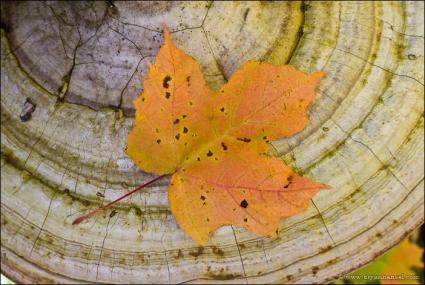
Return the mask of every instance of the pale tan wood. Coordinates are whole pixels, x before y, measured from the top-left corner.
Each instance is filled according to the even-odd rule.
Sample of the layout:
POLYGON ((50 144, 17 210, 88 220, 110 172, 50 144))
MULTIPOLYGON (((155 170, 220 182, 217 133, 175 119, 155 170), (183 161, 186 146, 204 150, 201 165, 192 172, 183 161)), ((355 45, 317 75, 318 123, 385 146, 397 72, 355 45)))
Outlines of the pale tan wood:
POLYGON ((3 272, 18 282, 61 283, 101 282, 112 283, 322 283, 333 279, 368 262, 394 245, 424 221, 424 130, 423 120, 424 88, 424 2, 147 2, 88 2, 34 2, 2 3, 1 59, 1 261, 3 272), (78 226, 70 225, 76 217, 122 195, 152 176, 137 169, 123 151, 125 137, 134 123, 132 101, 139 93, 147 70, 162 42, 161 30, 163 22, 167 24, 177 45, 199 61, 209 85, 214 89, 223 84, 242 63, 252 58, 278 64, 289 63, 308 73, 324 69, 328 74, 319 84, 317 97, 309 109, 310 123, 306 129, 293 137, 273 142, 273 149, 292 167, 303 174, 332 186, 332 190, 317 193, 306 212, 281 221, 278 239, 261 238, 235 227, 227 226, 218 230, 205 247, 199 247, 178 228, 168 206, 166 181, 153 186, 78 226), (21 122, 20 116, 27 96, 36 107, 29 121, 21 122))

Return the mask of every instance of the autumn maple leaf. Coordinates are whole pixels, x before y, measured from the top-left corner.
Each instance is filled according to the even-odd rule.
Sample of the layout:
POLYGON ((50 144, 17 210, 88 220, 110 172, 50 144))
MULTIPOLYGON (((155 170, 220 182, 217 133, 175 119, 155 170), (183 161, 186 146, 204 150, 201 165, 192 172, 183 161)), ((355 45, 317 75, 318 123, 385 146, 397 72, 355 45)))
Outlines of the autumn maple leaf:
POLYGON ((136 110, 135 126, 126 139, 127 153, 142 170, 159 174, 172 174, 171 181, 168 189, 170 206, 180 228, 199 244, 203 244, 208 240, 209 234, 221 226, 230 224, 243 227, 258 235, 275 236, 280 218, 293 215, 305 209, 311 197, 327 185, 299 176, 280 160, 267 155, 269 141, 292 135, 304 129, 308 121, 306 110, 314 95, 314 87, 325 72, 317 72, 308 76, 291 66, 279 66, 253 61, 246 62, 219 91, 215 92, 207 88, 198 62, 172 44, 168 30, 164 28, 165 43, 159 51, 155 61, 150 67, 147 78, 144 82, 144 91, 134 102, 136 110))

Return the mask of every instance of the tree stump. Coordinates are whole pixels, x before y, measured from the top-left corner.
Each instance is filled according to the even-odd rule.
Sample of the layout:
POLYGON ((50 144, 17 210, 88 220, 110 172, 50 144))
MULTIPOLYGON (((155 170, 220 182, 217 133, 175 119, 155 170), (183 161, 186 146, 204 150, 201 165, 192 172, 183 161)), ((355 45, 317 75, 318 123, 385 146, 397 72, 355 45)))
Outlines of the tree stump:
POLYGON ((424 2, 112 2, 32 2, 2 2, 1 45, 1 262, 3 273, 18 282, 174 283, 178 282, 229 283, 322 283, 360 267, 395 244, 423 222, 424 203, 424 71, 424 2), (322 69, 328 74, 319 84, 316 98, 309 109, 310 122, 305 130, 290 138, 272 142, 284 162, 299 173, 330 185, 332 189, 316 194, 306 211, 281 221, 277 239, 259 237, 237 227, 225 226, 213 234, 205 247, 199 247, 178 228, 168 206, 166 181, 156 184, 77 226, 70 225, 75 218, 120 196, 154 176, 139 170, 123 152, 125 138, 133 124, 134 110, 132 102, 140 93, 147 70, 163 41, 161 30, 163 23, 167 24, 175 44, 198 60, 210 87, 219 88, 241 64, 252 58, 275 64, 291 64, 308 74, 322 69))

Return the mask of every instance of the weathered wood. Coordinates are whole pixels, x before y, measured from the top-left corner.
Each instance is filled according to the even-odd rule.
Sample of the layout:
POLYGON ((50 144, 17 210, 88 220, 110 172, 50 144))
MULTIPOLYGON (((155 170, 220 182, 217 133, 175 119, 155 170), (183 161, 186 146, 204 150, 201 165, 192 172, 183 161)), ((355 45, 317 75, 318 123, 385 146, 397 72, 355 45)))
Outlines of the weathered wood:
POLYGON ((1 259, 3 273, 19 282, 100 282, 132 283, 221 282, 240 283, 325 282, 364 264, 394 245, 423 222, 424 132, 423 122, 424 100, 424 3, 420 2, 144 2, 33 2, 2 3, 1 58, 1 259), (291 63, 306 73, 324 69, 328 75, 319 84, 317 97, 310 109, 310 123, 305 130, 291 138, 273 142, 273 146, 285 162, 299 172, 332 186, 332 190, 321 192, 313 198, 307 211, 281 221, 278 239, 261 238, 235 227, 227 226, 217 230, 206 247, 199 247, 178 228, 169 210, 167 199, 167 181, 157 184, 78 226, 70 225, 76 217, 122 195, 152 176, 137 169, 123 151, 125 138, 133 123, 132 101, 142 90, 141 82, 162 41, 161 29, 163 22, 169 26, 176 44, 196 58, 201 64, 209 85, 217 89, 246 60, 253 58, 277 64, 291 63), (35 107, 23 110, 32 114, 27 121, 20 119, 27 97, 35 107))

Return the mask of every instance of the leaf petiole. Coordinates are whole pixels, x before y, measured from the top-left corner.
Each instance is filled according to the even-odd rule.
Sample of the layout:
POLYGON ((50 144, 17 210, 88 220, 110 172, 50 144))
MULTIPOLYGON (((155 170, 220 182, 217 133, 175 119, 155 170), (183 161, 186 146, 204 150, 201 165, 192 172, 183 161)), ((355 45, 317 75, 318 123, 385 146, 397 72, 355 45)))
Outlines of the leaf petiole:
POLYGON ((91 217, 97 213, 109 207, 123 199, 127 197, 145 187, 150 185, 166 176, 171 175, 169 174, 163 174, 139 186, 130 192, 111 202, 96 209, 89 213, 78 218, 73 221, 72 225, 78 224, 82 222, 82 221, 91 217))

